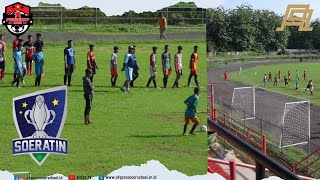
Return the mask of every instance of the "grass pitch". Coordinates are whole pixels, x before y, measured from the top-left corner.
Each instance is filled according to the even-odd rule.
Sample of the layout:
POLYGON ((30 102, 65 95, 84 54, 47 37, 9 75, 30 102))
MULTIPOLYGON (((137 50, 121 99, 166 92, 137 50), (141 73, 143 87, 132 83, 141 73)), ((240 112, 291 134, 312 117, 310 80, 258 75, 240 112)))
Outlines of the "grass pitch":
MULTIPOLYGON (((152 159, 158 160, 169 169, 177 170, 188 175, 206 174, 207 168, 207 133, 200 133, 196 136, 182 136, 184 120, 184 111, 186 107, 183 102, 189 95, 193 94, 193 88, 187 88, 188 66, 189 59, 195 45, 199 45, 199 79, 202 86, 206 87, 205 41, 194 43, 189 42, 159 41, 155 43, 131 42, 137 44, 137 60, 140 66, 140 76, 135 83, 136 88, 131 89, 131 94, 124 94, 117 88, 111 88, 110 81, 109 63, 113 46, 117 44, 120 48, 119 55, 119 66, 122 67, 123 57, 129 44, 119 43, 115 44, 107 43, 96 44, 95 51, 99 69, 94 79, 95 91, 91 116, 93 124, 89 126, 83 125, 83 114, 85 103, 82 90, 82 79, 86 65, 86 55, 88 48, 87 44, 74 41, 77 60, 77 67, 73 75, 72 87, 68 88, 68 113, 64 128, 60 137, 69 140, 69 152, 67 156, 51 154, 40 168, 28 155, 12 156, 12 140, 19 137, 12 116, 12 98, 21 95, 57 86, 63 85, 64 66, 63 61, 63 49, 67 46, 61 43, 47 44, 44 49, 45 65, 45 74, 42 78, 41 87, 34 88, 34 75, 25 77, 26 84, 20 89, 11 86, 13 61, 11 57, 11 43, 7 42, 8 47, 5 83, 0 83, 0 108, 0 130, 1 134, 0 145, 0 169, 13 172, 22 171, 30 171, 34 177, 55 174, 53 173, 84 175, 97 175, 101 173, 107 174, 126 165, 138 165, 152 159), (160 90, 151 88, 146 91, 145 87, 149 76, 149 56, 153 45, 158 46, 157 58, 158 62, 158 72, 160 72, 161 64, 160 58, 165 44, 169 44, 171 54, 176 53, 177 46, 183 45, 183 57, 184 73, 180 82, 181 89, 171 89, 174 82, 175 74, 170 75, 168 84, 170 88, 160 90)), ((199 114, 201 121, 200 125, 206 124, 206 90, 204 87, 200 95, 199 111, 204 112, 199 114)), ((119 71, 117 86, 122 85, 125 77, 123 72, 119 71)), ((157 84, 162 88, 162 73, 158 73, 157 84)))
POLYGON ((320 106, 320 90, 318 84, 320 83, 319 72, 320 74, 319 67, 319 63, 295 63, 291 64, 282 64, 266 66, 258 66, 253 68, 249 68, 241 71, 241 73, 237 72, 233 72, 229 73, 229 80, 233 81, 238 82, 244 85, 252 85, 256 86, 263 87, 264 83, 263 82, 263 77, 266 73, 268 78, 268 72, 271 72, 273 77, 277 74, 280 69, 281 73, 281 77, 280 81, 277 86, 273 86, 273 83, 268 83, 266 88, 269 89, 299 97, 302 97, 310 100, 310 103, 317 106, 320 106), (308 80, 313 80, 314 91, 314 95, 312 97, 309 92, 304 92, 307 86, 308 80), (284 75, 286 77, 289 69, 291 73, 291 81, 289 81, 290 87, 284 87, 284 75), (297 69, 301 77, 299 77, 300 81, 300 86, 298 90, 294 91, 295 87, 296 73, 297 69), (307 80, 303 80, 303 73, 305 69, 307 76, 307 80))

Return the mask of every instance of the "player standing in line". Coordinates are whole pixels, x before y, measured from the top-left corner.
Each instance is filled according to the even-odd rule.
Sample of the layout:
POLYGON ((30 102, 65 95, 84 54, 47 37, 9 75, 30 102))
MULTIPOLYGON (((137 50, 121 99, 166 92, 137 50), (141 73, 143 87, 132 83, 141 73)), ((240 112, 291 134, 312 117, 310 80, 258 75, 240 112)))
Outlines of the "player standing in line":
POLYGON ((125 93, 131 92, 129 90, 129 85, 133 78, 132 77, 134 62, 132 55, 133 53, 133 46, 129 46, 128 49, 128 53, 125 55, 124 60, 122 71, 125 71, 126 80, 123 85, 123 86, 119 89, 125 93))
POLYGON ((110 65, 111 77, 111 83, 112 87, 115 87, 116 85, 116 81, 118 76, 117 67, 117 54, 119 49, 116 45, 113 49, 114 49, 112 54, 111 57, 110 65))
POLYGON ((187 106, 187 108, 185 112, 185 122, 184 126, 183 135, 187 135, 186 133, 188 125, 190 122, 194 122, 194 124, 190 132, 190 134, 195 135, 197 134, 194 131, 198 125, 199 123, 199 119, 196 114, 198 114, 198 112, 196 108, 199 102, 199 96, 200 90, 197 86, 194 90, 194 95, 191 96, 187 98, 184 102, 187 106))
POLYGON ((164 33, 165 33, 165 31, 167 28, 167 20, 162 12, 161 15, 159 22, 160 28, 160 39, 161 41, 162 37, 166 40, 167 40, 167 38, 164 33))
POLYGON ((295 85, 296 89, 295 87, 295 91, 299 89, 299 83, 300 85, 299 79, 297 79, 295 85))
POLYGON ((278 74, 278 80, 282 79, 281 78, 281 71, 279 69, 278 74))
MULTIPOLYGON (((38 33, 36 35, 36 42, 35 40, 34 45, 36 49, 41 47, 43 50, 44 45, 43 41, 41 37, 41 35, 42 34, 38 33)), ((43 65, 42 74, 43 76, 44 74, 44 67, 43 65)))
POLYGON ((2 34, 0 34, 0 81, 3 81, 5 73, 6 57, 5 58, 6 49, 6 45, 4 41, 4 35, 2 34))
MULTIPOLYGON (((20 36, 16 36, 16 37, 13 42, 12 51, 12 55, 14 62, 14 68, 15 70, 16 66, 15 62, 16 62, 14 57, 15 55, 16 49, 17 51, 17 47, 19 44, 19 42, 21 42, 20 36)), ((13 76, 13 80, 17 79, 16 78, 16 72, 14 71, 13 76)))
POLYGON ((299 75, 300 77, 298 70, 296 70, 296 79, 299 79, 299 75))
POLYGON ((162 62, 163 76, 164 74, 163 80, 164 88, 168 87, 167 86, 168 79, 171 73, 171 65, 170 60, 171 62, 171 57, 169 51, 169 46, 167 45, 165 45, 165 50, 162 54, 162 62))
POLYGON ((289 88, 289 80, 285 75, 284 77, 285 87, 287 87, 288 86, 289 88))
POLYGON ((86 103, 85 109, 84 112, 84 123, 85 125, 89 125, 91 123, 90 120, 90 111, 92 106, 93 94, 94 86, 92 84, 90 79, 92 75, 92 70, 90 69, 86 69, 85 72, 86 75, 82 78, 83 82, 83 86, 84 96, 86 103))
MULTIPOLYGON (((151 82, 152 81, 153 81, 154 87, 157 88, 156 79, 156 72, 157 74, 156 67, 156 55, 157 47, 152 47, 152 51, 153 51, 150 56, 150 77, 147 84, 146 88, 149 88, 149 86, 151 82)), ((159 89, 161 89, 160 87, 159 89)))
POLYGON ((89 49, 90 48, 87 54, 87 68, 90 69, 91 69, 92 73, 91 77, 90 78, 92 84, 93 82, 93 77, 96 73, 96 69, 98 69, 98 66, 97 65, 94 50, 93 52, 94 45, 90 44, 92 45, 89 45, 89 49))
POLYGON ((41 79, 42 73, 42 69, 44 65, 44 55, 42 51, 42 47, 41 46, 37 48, 35 53, 32 55, 31 59, 34 60, 35 64, 35 72, 36 76, 35 83, 35 87, 40 86, 41 79))
POLYGON ((291 81, 291 73, 289 69, 288 72, 288 80, 291 81))
POLYGON ((182 75, 182 46, 178 46, 178 52, 175 54, 174 61, 176 75, 176 79, 174 84, 172 88, 179 88, 179 80, 182 75))
POLYGON ((65 70, 64 81, 64 85, 66 85, 68 79, 68 86, 71 86, 72 73, 76 67, 76 59, 75 54, 76 56, 75 49, 73 47, 73 42, 72 40, 68 40, 68 48, 67 46, 64 50, 64 60, 65 70))
POLYGON ((197 87, 202 88, 199 84, 198 82, 197 67, 198 62, 199 58, 198 53, 198 46, 194 46, 194 51, 191 56, 190 61, 189 67, 190 69, 190 74, 188 80, 188 87, 193 87, 190 84, 192 78, 194 75, 194 79, 197 87))
POLYGON ((307 79, 307 75, 305 70, 303 75, 304 77, 304 81, 308 80, 307 79))
POLYGON ((273 73, 269 72, 268 77, 268 82, 272 82, 272 74, 273 73))
POLYGON ((139 76, 139 72, 138 74, 139 67, 137 63, 136 52, 135 54, 136 50, 136 46, 134 44, 133 47, 133 52, 132 57, 134 61, 133 74, 133 79, 130 83, 130 86, 133 87, 134 87, 134 82, 139 76))
POLYGON ((13 86, 15 82, 16 83, 16 87, 21 88, 19 85, 20 82, 22 78, 23 71, 23 67, 22 63, 23 65, 22 54, 22 45, 20 44, 18 44, 14 54, 15 67, 15 71, 16 77, 12 83, 11 85, 13 86))
POLYGON ((266 87, 267 81, 267 75, 265 73, 263 78, 264 86, 265 87, 266 87))
POLYGON ((25 55, 25 59, 27 70, 27 74, 30 75, 32 74, 32 60, 31 58, 35 51, 35 49, 34 44, 32 39, 32 35, 28 35, 28 41, 23 44, 23 48, 24 47, 26 48, 25 55))

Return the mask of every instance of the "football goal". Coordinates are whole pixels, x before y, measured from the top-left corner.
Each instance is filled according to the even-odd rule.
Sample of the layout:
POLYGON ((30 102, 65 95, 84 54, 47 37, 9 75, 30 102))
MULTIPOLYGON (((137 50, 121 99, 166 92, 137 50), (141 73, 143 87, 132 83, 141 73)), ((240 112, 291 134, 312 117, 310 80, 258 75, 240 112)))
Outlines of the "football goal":
POLYGON ((239 88, 234 88, 232 100, 232 108, 233 110, 231 114, 233 118, 245 121, 246 124, 257 129, 259 129, 269 137, 269 141, 275 145, 281 148, 289 146, 302 145, 308 143, 310 136, 310 102, 309 100, 281 93, 258 87, 241 87, 239 88))

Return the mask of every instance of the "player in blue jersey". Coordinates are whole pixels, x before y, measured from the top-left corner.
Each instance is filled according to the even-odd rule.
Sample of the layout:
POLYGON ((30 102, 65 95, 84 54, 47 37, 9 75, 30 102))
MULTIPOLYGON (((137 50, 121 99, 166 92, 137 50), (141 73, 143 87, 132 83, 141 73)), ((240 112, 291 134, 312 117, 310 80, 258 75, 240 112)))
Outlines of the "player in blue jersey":
POLYGON ((64 85, 66 85, 68 79, 68 86, 71 86, 72 72, 73 74, 75 67, 76 69, 76 59, 75 57, 76 53, 74 48, 73 47, 73 42, 74 41, 70 40, 68 42, 68 47, 64 49, 64 58, 65 70, 64 81, 64 85))
POLYGON ((20 82, 22 78, 23 72, 23 68, 22 51, 22 44, 18 44, 17 47, 16 51, 14 53, 14 69, 16 76, 14 80, 13 82, 12 80, 12 87, 16 82, 16 87, 21 88, 19 85, 20 82))
POLYGON ((36 76, 35 83, 35 87, 38 86, 40 86, 41 79, 43 66, 44 66, 44 56, 42 51, 42 47, 40 46, 36 48, 36 52, 31 56, 32 60, 34 60, 35 64, 35 72, 36 76))

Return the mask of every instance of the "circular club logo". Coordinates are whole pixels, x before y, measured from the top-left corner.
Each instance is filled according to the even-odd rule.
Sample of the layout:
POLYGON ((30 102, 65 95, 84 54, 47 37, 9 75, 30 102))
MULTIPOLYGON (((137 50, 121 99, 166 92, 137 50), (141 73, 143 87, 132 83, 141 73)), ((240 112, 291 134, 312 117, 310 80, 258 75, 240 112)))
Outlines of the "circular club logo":
POLYGON ((6 26, 7 30, 12 34, 16 36, 18 36, 24 34, 33 23, 31 10, 30 6, 28 6, 18 2, 5 7, 5 13, 3 15, 2 24, 6 26))

